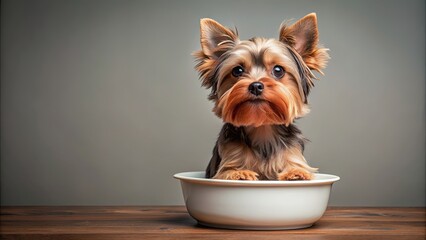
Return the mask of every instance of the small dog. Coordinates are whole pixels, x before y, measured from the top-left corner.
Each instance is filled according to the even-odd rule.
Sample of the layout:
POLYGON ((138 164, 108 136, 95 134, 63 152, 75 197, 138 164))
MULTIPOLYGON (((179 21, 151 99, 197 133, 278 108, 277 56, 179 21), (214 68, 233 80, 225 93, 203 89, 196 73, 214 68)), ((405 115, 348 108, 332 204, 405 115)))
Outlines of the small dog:
POLYGON ((213 155, 206 170, 206 178, 238 180, 307 180, 313 179, 313 172, 318 170, 309 166, 303 155, 305 139, 298 128, 293 124, 294 120, 303 116, 309 112, 307 98, 315 78, 311 70, 321 73, 329 58, 328 50, 318 45, 318 34, 316 13, 311 13, 289 26, 282 24, 279 33, 279 40, 254 37, 248 40, 239 40, 237 32, 225 27, 211 19, 201 19, 200 24, 201 35, 200 40, 202 49, 194 53, 197 62, 196 69, 199 73, 204 87, 212 89, 208 98, 214 102, 213 112, 225 122, 213 151, 213 155))

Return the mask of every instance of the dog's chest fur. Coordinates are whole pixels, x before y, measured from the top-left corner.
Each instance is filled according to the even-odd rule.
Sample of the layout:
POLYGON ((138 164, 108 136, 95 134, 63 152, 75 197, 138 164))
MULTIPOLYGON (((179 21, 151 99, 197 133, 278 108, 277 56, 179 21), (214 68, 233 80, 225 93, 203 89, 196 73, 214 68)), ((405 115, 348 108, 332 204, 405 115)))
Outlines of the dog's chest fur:
POLYGON ((287 127, 284 125, 272 125, 262 126, 257 128, 253 127, 236 127, 231 124, 227 123, 223 127, 219 137, 219 144, 224 144, 233 142, 243 144, 252 151, 256 158, 262 161, 268 161, 279 152, 294 147, 301 147, 303 152, 304 144, 306 140, 302 135, 300 130, 296 126, 292 124, 287 127))
MULTIPOLYGON (((214 166, 215 172, 221 167, 226 168, 247 169, 251 169, 260 174, 260 179, 275 179, 277 172, 282 171, 285 166, 285 161, 286 155, 290 154, 292 149, 296 148, 303 152, 305 139, 301 134, 300 130, 294 125, 284 126, 286 125, 269 125, 256 128, 252 127, 236 127, 231 124, 226 123, 221 130, 215 150, 218 158, 214 166)), ((215 175, 212 171, 209 175, 215 175)))

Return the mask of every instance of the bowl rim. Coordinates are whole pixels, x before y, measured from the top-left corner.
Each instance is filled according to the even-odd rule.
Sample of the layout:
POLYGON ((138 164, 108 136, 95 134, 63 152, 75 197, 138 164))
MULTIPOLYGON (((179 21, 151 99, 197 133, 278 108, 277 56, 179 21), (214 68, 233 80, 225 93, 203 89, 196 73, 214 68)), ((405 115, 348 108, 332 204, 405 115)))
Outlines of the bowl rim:
POLYGON ((182 181, 196 183, 206 185, 211 185, 234 186, 263 186, 267 187, 276 186, 289 186, 287 187, 296 186, 301 186, 324 185, 329 185, 335 182, 340 180, 340 177, 335 175, 322 173, 314 173, 315 178, 320 177, 323 179, 303 180, 290 181, 268 180, 256 180, 258 181, 250 180, 234 180, 214 179, 210 179, 191 176, 192 175, 201 174, 204 176, 205 171, 188 171, 174 174, 173 177, 182 181))

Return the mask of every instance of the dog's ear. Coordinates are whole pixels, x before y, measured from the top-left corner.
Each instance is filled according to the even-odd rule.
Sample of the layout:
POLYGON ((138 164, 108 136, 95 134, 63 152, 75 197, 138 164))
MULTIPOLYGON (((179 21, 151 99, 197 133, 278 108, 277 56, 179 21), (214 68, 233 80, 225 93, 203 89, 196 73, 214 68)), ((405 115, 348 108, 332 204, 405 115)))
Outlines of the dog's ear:
POLYGON ((205 18, 200 20, 200 40, 202 49, 193 53, 193 55, 196 59, 197 63, 195 67, 199 74, 202 81, 202 85, 208 88, 212 88, 212 92, 209 96, 210 101, 217 99, 216 92, 216 87, 215 68, 218 63, 217 59, 227 51, 233 48, 238 41, 238 37, 237 33, 223 26, 212 19, 205 18))
POLYGON ((228 28, 223 26, 214 20, 206 18, 200 20, 200 39, 203 53, 207 56, 216 59, 222 55, 226 51, 233 47, 238 39, 237 33, 228 28))
POLYGON ((329 58, 327 51, 328 49, 318 46, 319 38, 317 23, 317 18, 315 13, 310 13, 293 24, 291 26, 287 26, 284 24, 281 25, 279 38, 281 42, 288 44, 296 50, 310 69, 315 70, 321 73, 321 69, 325 68, 329 58))

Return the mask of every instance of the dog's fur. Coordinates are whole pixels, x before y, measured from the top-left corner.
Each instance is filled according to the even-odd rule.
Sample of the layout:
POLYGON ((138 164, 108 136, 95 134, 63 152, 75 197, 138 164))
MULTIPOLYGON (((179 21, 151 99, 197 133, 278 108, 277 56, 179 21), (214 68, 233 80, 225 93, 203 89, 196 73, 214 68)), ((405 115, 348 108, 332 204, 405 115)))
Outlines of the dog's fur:
POLYGON ((327 50, 318 45, 318 34, 316 13, 311 13, 290 26, 282 24, 279 33, 279 40, 260 38, 252 38, 248 40, 239 40, 237 32, 225 27, 211 19, 201 19, 201 50, 194 53, 197 60, 196 70, 199 71, 203 86, 212 90, 208 98, 215 103, 213 112, 225 122, 213 151, 213 155, 206 171, 206 178, 241 180, 310 180, 317 169, 309 166, 303 155, 305 139, 298 128, 293 124, 294 120, 303 116, 309 112, 307 98, 315 78, 310 70, 315 70, 322 74, 321 70, 325 67, 329 57, 327 50), (259 90, 254 89, 254 81, 259 90))

